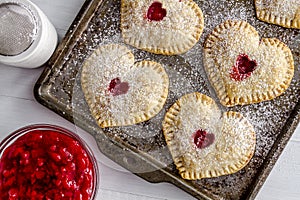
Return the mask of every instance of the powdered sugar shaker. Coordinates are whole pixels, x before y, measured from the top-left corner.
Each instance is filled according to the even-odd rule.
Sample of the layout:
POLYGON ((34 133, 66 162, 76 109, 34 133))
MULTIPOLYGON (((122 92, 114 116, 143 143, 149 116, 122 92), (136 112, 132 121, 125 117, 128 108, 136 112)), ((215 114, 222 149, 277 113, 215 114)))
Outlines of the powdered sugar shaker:
POLYGON ((27 68, 35 68, 42 65, 51 57, 56 47, 58 39, 56 30, 44 13, 33 3, 28 0, 0 0, 0 62, 8 65, 27 68))

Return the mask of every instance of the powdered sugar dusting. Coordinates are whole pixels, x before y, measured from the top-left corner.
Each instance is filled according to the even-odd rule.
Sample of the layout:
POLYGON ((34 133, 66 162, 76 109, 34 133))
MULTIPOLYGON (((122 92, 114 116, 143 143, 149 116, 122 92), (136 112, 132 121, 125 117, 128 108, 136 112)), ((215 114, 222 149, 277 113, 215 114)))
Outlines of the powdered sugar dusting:
POLYGON ((124 0, 126 1, 121 1, 123 5, 121 11, 121 28, 125 43, 129 44, 141 49, 160 54, 169 55, 173 55, 180 54, 187 51, 189 49, 197 42, 203 30, 203 18, 201 10, 191 1, 184 1, 164 0, 156 1, 157 4, 160 4, 167 14, 162 20, 156 21, 147 19, 147 14, 149 6, 155 1, 151 0, 135 1, 137 0, 124 0))
MULTIPOLYGON (((274 100, 246 106, 237 106, 230 109, 219 106, 222 111, 232 110, 241 112, 253 125, 257 136, 256 150, 254 156, 246 167, 238 172, 231 175, 189 182, 189 185, 200 191, 204 191, 214 199, 235 199, 244 198, 249 192, 266 158, 277 138, 285 134, 286 129, 282 129, 299 100, 300 86, 299 77, 300 59, 300 43, 299 30, 282 28, 282 27, 265 23, 256 18, 253 2, 248 0, 212 0, 208 1, 202 0, 195 1, 203 11, 205 22, 204 32, 197 44, 185 54, 178 56, 166 56, 156 55, 128 46, 134 54, 136 61, 151 60, 163 64, 169 76, 170 82, 169 96, 163 110, 156 116, 150 120, 133 126, 115 128, 99 129, 91 116, 80 86, 80 72, 83 61, 100 45, 111 43, 123 43, 120 28, 120 1, 111 1, 105 0, 83 33, 78 37, 74 47, 66 56, 61 67, 52 73, 49 82, 51 86, 50 92, 57 100, 57 104, 64 105, 64 109, 71 110, 76 124, 80 124, 84 121, 84 126, 92 127, 95 132, 94 137, 99 138, 102 132, 108 137, 121 143, 132 149, 145 154, 155 162, 160 163, 179 179, 179 175, 173 164, 172 158, 167 149, 161 129, 161 125, 165 112, 176 100, 185 94, 197 91, 208 95, 218 102, 216 96, 207 79, 203 68, 202 53, 204 41, 216 26, 228 19, 245 20, 256 28, 261 37, 275 37, 287 44, 291 49, 295 63, 295 74, 290 86, 284 94, 274 100)), ((100 138, 97 143, 101 146, 100 138)))
POLYGON ((100 46, 86 61, 82 69, 81 82, 82 88, 92 113, 100 127, 125 126, 130 125, 145 121, 156 115, 163 106, 167 96, 169 82, 168 77, 163 67, 158 63, 151 61, 144 61, 135 63, 133 54, 124 45, 111 44, 100 46))
POLYGON ((271 38, 263 38, 260 40, 259 36, 254 27, 243 21, 226 21, 217 27, 213 33, 208 37, 205 43, 204 65, 212 84, 216 90, 222 104, 227 106, 242 105, 269 100, 281 95, 289 85, 294 73, 294 67, 292 55, 288 47, 277 39, 271 38), (252 75, 243 80, 237 80, 232 78, 231 73, 232 68, 236 65, 236 60, 241 55, 245 55, 250 57, 257 66, 252 75))
POLYGON ((292 20, 297 17, 297 11, 299 14, 300 5, 300 1, 298 0, 256 0, 256 4, 257 10, 262 11, 269 12, 278 17, 287 18, 290 20, 292 20))

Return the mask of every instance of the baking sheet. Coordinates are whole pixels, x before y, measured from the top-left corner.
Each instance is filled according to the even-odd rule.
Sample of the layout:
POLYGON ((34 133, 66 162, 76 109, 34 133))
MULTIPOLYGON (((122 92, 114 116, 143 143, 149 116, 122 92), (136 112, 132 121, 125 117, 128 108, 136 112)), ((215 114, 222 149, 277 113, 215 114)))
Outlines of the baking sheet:
POLYGON ((134 173, 151 182, 170 182, 199 199, 253 199, 259 190, 296 127, 299 121, 300 104, 299 100, 300 84, 299 78, 300 56, 300 31, 295 29, 288 29, 266 23, 258 20, 255 15, 253 2, 248 0, 214 0, 206 1, 200 0, 196 1, 204 13, 205 21, 205 28, 200 40, 192 49, 183 55, 173 56, 154 55, 128 46, 133 52, 137 61, 145 59, 150 59, 162 63, 165 67, 170 79, 170 92, 164 109, 154 118, 146 122, 126 127, 100 129, 91 116, 80 86, 80 70, 85 59, 100 45, 110 43, 122 43, 120 27, 120 0, 87 0, 62 42, 54 54, 35 86, 35 96, 40 103, 86 130, 94 136, 101 151, 109 157, 134 173), (249 164, 245 168, 234 174, 220 177, 191 181, 181 179, 172 160, 164 139, 161 128, 161 121, 166 111, 178 98, 187 93, 198 91, 210 96, 218 100, 206 77, 202 63, 202 49, 205 39, 213 28, 228 19, 245 20, 257 29, 261 37, 275 37, 286 43, 291 48, 295 62, 295 75, 290 87, 284 94, 274 100, 247 106, 238 106, 231 108, 220 107, 223 111, 232 110, 242 112, 254 126, 257 136, 257 143, 255 153, 249 164))

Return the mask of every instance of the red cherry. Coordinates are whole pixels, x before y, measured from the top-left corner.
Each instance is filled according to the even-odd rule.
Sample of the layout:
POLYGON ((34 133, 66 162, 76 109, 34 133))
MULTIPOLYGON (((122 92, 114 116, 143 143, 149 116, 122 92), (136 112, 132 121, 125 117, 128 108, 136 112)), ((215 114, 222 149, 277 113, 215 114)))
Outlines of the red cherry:
POLYGON ((9 199, 16 199, 17 200, 18 198, 18 190, 15 188, 13 188, 8 191, 9 197, 9 199))
POLYGON ((238 56, 235 66, 233 66, 231 71, 230 73, 230 77, 235 80, 237 81, 241 81, 251 76, 251 75, 255 70, 257 66, 257 62, 254 60, 250 60, 250 59, 247 54, 242 54, 238 56))
POLYGON ((197 148, 202 149, 203 149, 211 145, 215 141, 215 137, 214 134, 208 133, 206 131, 202 130, 197 130, 193 135, 194 140, 194 144, 195 144, 197 148))
POLYGON ((148 9, 147 15, 147 19, 151 21, 159 21, 163 20, 163 19, 166 15, 167 14, 166 9, 162 8, 162 3, 158 2, 153 2, 148 9))
POLYGON ((73 160, 73 155, 66 149, 68 148, 63 148, 59 150, 60 155, 61 155, 63 160, 68 162, 73 160))

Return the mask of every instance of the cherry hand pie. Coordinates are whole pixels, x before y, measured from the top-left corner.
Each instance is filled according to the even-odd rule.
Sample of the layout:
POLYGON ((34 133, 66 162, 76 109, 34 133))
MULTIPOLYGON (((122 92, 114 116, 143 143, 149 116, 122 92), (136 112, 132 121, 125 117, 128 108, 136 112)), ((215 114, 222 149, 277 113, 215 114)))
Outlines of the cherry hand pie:
POLYGON ((294 63, 292 54, 289 48, 282 42, 275 38, 260 38, 258 32, 251 25, 244 21, 226 21, 215 28, 215 29, 208 37, 204 45, 204 67, 211 83, 215 89, 221 103, 226 106, 242 105, 256 103, 273 99, 283 93, 289 86, 294 74, 294 63))
POLYGON ((131 125, 148 120, 160 112, 165 102, 168 95, 169 79, 162 65, 153 61, 143 61, 135 63, 134 56, 129 49, 124 46, 116 44, 107 44, 109 45, 100 46, 83 64, 81 76, 81 85, 87 102, 90 108, 92 115, 96 120, 100 127, 107 127, 131 125))
POLYGON ((300 1, 298 0, 255 0, 256 13, 258 18, 263 21, 283 26, 283 27, 300 29, 300 1))
POLYGON ((196 3, 192 0, 121 0, 121 29, 124 42, 137 48, 158 54, 170 55, 181 54, 187 51, 195 45, 199 39, 203 31, 204 23, 203 13, 196 3))
POLYGON ((182 178, 192 180, 215 177, 231 174, 240 170, 248 164, 254 153, 256 144, 256 135, 252 125, 239 113, 230 111, 222 114, 214 100, 203 94, 195 92, 184 96, 177 101, 167 112, 163 124, 163 130, 166 141, 176 166, 182 178))

